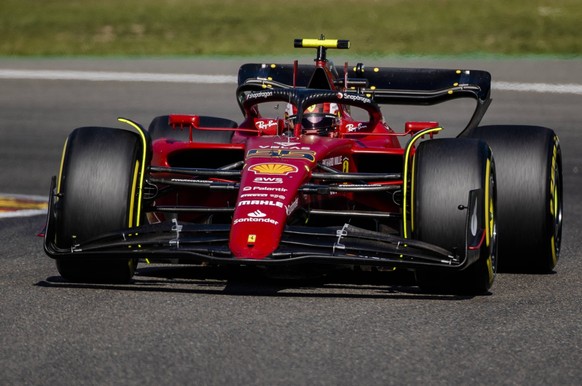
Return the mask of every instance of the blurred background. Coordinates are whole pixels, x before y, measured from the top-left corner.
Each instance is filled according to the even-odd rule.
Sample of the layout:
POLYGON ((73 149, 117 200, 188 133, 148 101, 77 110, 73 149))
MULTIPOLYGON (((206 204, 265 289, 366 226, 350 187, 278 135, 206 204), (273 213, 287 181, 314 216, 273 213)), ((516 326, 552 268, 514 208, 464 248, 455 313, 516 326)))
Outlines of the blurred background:
POLYGON ((509 55, 513 56, 536 55, 574 57, 582 55, 582 2, 578 0, 322 0, 315 1, 281 0, 123 0, 80 1, 76 0, 0 0, 0 56, 89 56, 98 55, 121 56, 212 56, 285 55, 293 53, 292 39, 298 37, 319 37, 321 33, 331 38, 350 39, 358 55, 509 55))

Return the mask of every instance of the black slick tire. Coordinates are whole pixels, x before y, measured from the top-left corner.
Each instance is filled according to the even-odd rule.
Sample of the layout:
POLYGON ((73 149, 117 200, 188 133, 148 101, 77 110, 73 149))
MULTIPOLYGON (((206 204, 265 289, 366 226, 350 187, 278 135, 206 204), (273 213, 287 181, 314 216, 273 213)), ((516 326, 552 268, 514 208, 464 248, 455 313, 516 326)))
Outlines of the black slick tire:
POLYGON ((416 271, 417 284, 423 289, 432 292, 443 292, 466 295, 487 294, 494 280, 496 269, 495 185, 495 166, 489 149, 485 142, 473 139, 440 139, 425 141, 419 145, 414 159, 412 195, 412 238, 440 246, 456 254, 462 259, 467 258, 469 264, 464 270, 456 271, 427 269, 416 271), (480 240, 476 249, 470 252, 467 246, 471 235, 480 240))
POLYGON ((561 153, 558 138, 552 129, 537 126, 497 125, 478 127, 469 133, 470 137, 485 140, 491 148, 496 161, 498 186, 499 269, 504 272, 548 273, 552 271, 558 261, 561 243, 562 225, 562 166, 561 153))
MULTIPOLYGON (((134 196, 138 178, 141 149, 139 138, 135 133, 119 129, 95 127, 83 127, 75 130, 69 135, 64 150, 60 176, 57 207, 56 242, 60 248, 69 248, 103 234, 134 226, 137 222, 134 196)), ((66 280, 76 282, 127 282, 132 278, 137 264, 137 259, 91 259, 82 258, 61 258, 56 260, 58 271, 66 280)))

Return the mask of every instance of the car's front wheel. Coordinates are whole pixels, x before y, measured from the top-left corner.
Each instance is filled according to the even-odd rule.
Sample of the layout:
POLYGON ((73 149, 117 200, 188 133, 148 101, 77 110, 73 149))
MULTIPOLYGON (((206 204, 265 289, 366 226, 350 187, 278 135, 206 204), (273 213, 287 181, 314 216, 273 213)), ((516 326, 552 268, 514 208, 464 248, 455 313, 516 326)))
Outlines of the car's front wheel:
POLYGON ((420 144, 414 158, 412 188, 412 237, 444 248, 457 255, 461 259, 468 259, 468 265, 464 270, 453 272, 428 269, 416 271, 416 275, 419 286, 430 291, 447 292, 459 294, 482 294, 487 293, 493 282, 496 270, 496 188, 495 165, 489 148, 485 142, 473 139, 441 139, 426 141, 420 144))
MULTIPOLYGON (((118 129, 95 127, 84 127, 74 130, 68 137, 64 148, 57 190, 56 243, 59 247, 68 249, 98 236, 121 229, 135 226, 139 223, 136 196, 138 187, 142 149, 140 145, 139 137, 133 132, 118 129)), ((56 259, 56 265, 61 276, 70 281, 79 282, 126 282, 132 279, 138 260, 125 258, 93 259, 68 257, 56 259)))

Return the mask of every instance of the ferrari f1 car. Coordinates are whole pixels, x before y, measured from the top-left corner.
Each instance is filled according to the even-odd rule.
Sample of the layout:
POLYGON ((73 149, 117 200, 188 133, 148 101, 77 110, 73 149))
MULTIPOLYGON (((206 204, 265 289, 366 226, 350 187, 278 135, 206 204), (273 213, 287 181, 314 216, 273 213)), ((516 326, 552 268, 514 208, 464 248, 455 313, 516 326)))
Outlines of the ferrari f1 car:
POLYGON ((418 69, 335 65, 327 59, 327 49, 348 49, 349 40, 320 39, 295 39, 295 46, 316 49, 315 65, 246 63, 239 68, 236 95, 243 117, 240 124, 228 119, 194 114, 157 116, 147 130, 134 121, 119 118, 128 128, 82 127, 72 131, 65 143, 59 174, 52 181, 44 247, 65 279, 73 281, 130 281, 139 261, 204 264, 220 267, 232 265, 319 272, 339 267, 413 271, 419 287, 428 290, 479 294, 488 292, 498 267, 507 270, 547 272, 553 269, 559 257, 562 223, 562 187, 561 156, 558 138, 551 129, 534 126, 478 126, 490 102, 491 80, 489 72, 463 69, 418 69), (401 131, 389 126, 379 105, 431 105, 459 98, 472 98, 477 104, 465 129, 457 137, 433 138, 443 129, 436 121, 409 121, 401 131))

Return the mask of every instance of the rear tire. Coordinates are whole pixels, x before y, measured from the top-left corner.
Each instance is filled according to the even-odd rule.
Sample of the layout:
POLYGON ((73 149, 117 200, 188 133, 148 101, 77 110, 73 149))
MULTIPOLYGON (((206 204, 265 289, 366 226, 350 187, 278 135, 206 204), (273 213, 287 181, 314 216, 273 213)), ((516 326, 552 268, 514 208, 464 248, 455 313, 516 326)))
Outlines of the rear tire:
POLYGON ((412 208, 412 238, 437 245, 455 253, 462 258, 466 257, 468 233, 476 240, 482 241, 479 247, 469 253, 470 265, 463 270, 452 272, 448 271, 420 270, 416 272, 417 281, 420 287, 431 292, 442 292, 473 295, 487 293, 493 282, 496 270, 495 177, 495 166, 489 149, 484 142, 472 139, 442 139, 426 141, 419 145, 415 156, 413 170, 412 208), (470 191, 478 190, 478 194, 469 203, 470 191), (474 214, 468 224, 468 211, 474 214), (485 233, 483 238, 478 237, 480 229, 485 233))
MULTIPOLYGON (((138 136, 132 132, 118 129, 95 127, 84 127, 74 130, 68 137, 64 151, 59 187, 59 197, 57 203, 56 243, 61 248, 69 248, 100 235, 137 225, 138 220, 136 217, 137 209, 133 199, 138 181, 141 149, 138 136)), ((137 264, 137 259, 117 259, 57 258, 56 263, 59 273, 67 280, 77 282, 127 282, 132 278, 137 264)))
POLYGON ((499 266, 502 271, 515 272, 548 273, 552 271, 558 260, 560 250, 562 229, 562 182, 561 153, 558 138, 551 129, 534 126, 483 126, 473 130, 469 135, 486 141, 491 148, 497 164, 498 194, 499 266))

